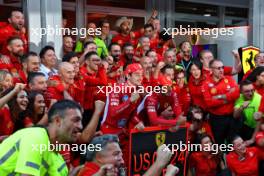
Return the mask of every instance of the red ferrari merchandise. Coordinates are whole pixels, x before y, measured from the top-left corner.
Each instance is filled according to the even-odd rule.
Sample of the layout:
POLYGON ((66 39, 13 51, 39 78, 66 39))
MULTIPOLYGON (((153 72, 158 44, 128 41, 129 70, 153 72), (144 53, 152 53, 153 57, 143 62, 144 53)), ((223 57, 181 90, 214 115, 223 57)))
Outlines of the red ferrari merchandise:
POLYGON ((211 78, 213 77, 208 77, 208 79, 204 84, 204 89, 203 87, 204 92, 203 94, 206 106, 206 109, 211 113, 217 115, 229 115, 233 113, 234 104, 236 100, 239 96, 240 95, 239 88, 237 84, 233 79, 234 78, 226 76, 217 82, 216 82, 211 78), (226 100, 221 98, 224 94, 226 96, 226 100))

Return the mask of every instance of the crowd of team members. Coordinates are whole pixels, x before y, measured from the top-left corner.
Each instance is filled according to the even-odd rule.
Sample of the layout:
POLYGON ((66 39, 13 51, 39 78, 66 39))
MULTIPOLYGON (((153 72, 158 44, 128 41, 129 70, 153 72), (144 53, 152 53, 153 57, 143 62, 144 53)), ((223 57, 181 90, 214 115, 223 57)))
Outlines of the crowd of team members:
MULTIPOLYGON (((0 175, 7 175, 11 173, 16 173, 32 175, 42 175, 46 172, 51 175, 58 175, 77 174, 81 176, 96 175, 121 175, 125 173, 124 168, 128 167, 129 145, 129 133, 132 128, 141 131, 150 126, 167 126, 169 130, 174 131, 181 126, 187 126, 189 133, 188 140, 193 143, 208 144, 234 144, 234 151, 229 153, 221 152, 217 154, 204 150, 188 153, 187 159, 188 167, 188 174, 199 176, 214 176, 218 174, 226 175, 232 173, 238 176, 256 176, 262 173, 262 164, 264 144, 264 123, 262 116, 264 109, 264 102, 261 98, 264 94, 264 53, 257 54, 254 59, 256 67, 247 73, 239 84, 231 77, 241 72, 241 63, 238 53, 233 51, 234 61, 234 66, 224 66, 222 61, 215 58, 210 50, 201 51, 198 58, 192 57, 192 45, 188 42, 182 42, 179 46, 178 52, 172 38, 160 29, 156 10, 143 28, 135 32, 131 31, 133 20, 122 17, 116 23, 117 33, 114 37, 110 33, 110 23, 103 19, 97 27, 95 23, 89 23, 87 27, 92 28, 100 27, 103 31, 101 36, 91 35, 74 43, 72 36, 63 36, 63 52, 62 63, 58 60, 53 47, 48 45, 42 48, 39 54, 28 51, 28 43, 25 31, 23 14, 18 11, 12 11, 8 23, 0 25, 0 44, 1 48, 0 65, 0 89, 1 93, 0 106, 0 141, 0 175), (88 151, 85 156, 68 151, 47 152, 40 156, 35 152, 30 150, 31 144, 47 144, 47 142, 56 143, 102 144, 102 152, 88 151), (99 91, 105 87, 115 85, 125 88, 130 86, 139 87, 165 87, 166 92, 139 93, 135 91, 131 92, 113 92, 106 94, 99 91), (62 159, 56 152, 62 155, 62 159)), ((177 171, 176 166, 168 165, 171 155, 161 146, 158 150, 157 160, 145 174, 150 176, 159 175, 167 165, 167 175, 175 175, 177 171)))

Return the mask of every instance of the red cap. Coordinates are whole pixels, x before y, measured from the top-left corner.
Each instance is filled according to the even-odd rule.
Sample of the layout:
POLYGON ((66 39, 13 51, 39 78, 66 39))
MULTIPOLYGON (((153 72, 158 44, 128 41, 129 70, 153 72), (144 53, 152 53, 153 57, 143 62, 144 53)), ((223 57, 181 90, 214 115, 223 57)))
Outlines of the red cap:
POLYGON ((135 64, 129 64, 126 68, 125 73, 124 71, 125 75, 131 74, 129 73, 139 72, 143 72, 143 69, 141 65, 137 63, 133 63, 135 64))
POLYGON ((165 86, 172 86, 172 81, 169 77, 162 75, 160 75, 158 79, 158 85, 165 86))

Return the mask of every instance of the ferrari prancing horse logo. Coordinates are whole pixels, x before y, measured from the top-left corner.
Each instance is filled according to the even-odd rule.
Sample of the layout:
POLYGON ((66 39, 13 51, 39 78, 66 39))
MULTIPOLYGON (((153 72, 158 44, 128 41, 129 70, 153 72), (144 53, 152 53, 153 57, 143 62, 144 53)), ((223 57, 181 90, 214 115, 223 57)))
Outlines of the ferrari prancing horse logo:
POLYGON ((158 147, 163 144, 164 144, 166 139, 166 135, 165 132, 159 132, 161 133, 157 133, 155 139, 156 139, 156 143, 158 147))

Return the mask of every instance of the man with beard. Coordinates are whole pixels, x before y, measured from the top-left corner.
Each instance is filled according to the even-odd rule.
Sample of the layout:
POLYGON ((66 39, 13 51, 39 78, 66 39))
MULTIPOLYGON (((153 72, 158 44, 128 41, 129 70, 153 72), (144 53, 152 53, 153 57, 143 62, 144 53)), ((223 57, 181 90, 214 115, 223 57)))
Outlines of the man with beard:
POLYGON ((121 48, 119 44, 115 43, 111 43, 109 47, 109 53, 113 58, 112 64, 110 61, 109 64, 111 64, 111 69, 109 71, 108 75, 111 79, 116 81, 117 82, 122 82, 122 78, 121 77, 123 70, 124 62, 121 58, 121 48))
POLYGON ((38 53, 33 52, 29 52, 29 53, 23 56, 22 56, 21 60, 22 64, 22 70, 19 70, 18 74, 13 75, 14 83, 22 83, 26 84, 27 82, 28 73, 31 72, 38 72, 40 68, 40 59, 37 54, 38 53))
POLYGON ((126 17, 122 17, 116 21, 116 26, 118 29, 119 34, 113 37, 112 42, 113 43, 117 43, 121 46, 123 46, 125 43, 129 42, 134 46, 136 45, 136 41, 132 38, 130 34, 133 24, 133 19, 129 19, 126 17))
POLYGON ((123 69, 125 70, 127 65, 132 64, 133 62, 134 52, 134 48, 132 44, 130 43, 125 43, 123 47, 123 53, 120 57, 120 61, 121 59, 124 63, 124 67, 123 69))
POLYGON ((6 26, 0 29, 0 50, 2 54, 6 54, 8 53, 7 46, 8 42, 7 42, 10 37, 12 37, 16 36, 20 37, 23 42, 24 51, 27 51, 28 47, 27 36, 26 38, 25 31, 26 33, 24 25, 25 24, 24 19, 24 14, 19 11, 12 11, 8 19, 9 24, 6 26))
POLYGON ((0 69, 5 69, 7 70, 13 74, 18 74, 19 71, 22 70, 21 57, 23 56, 24 52, 23 41, 18 37, 12 37, 10 38, 9 38, 7 43, 8 43, 7 47, 8 51, 7 56, 9 57, 4 57, 2 56, 0 60, 0 69))
POLYGON ((81 107, 76 103, 69 100, 63 100, 54 104, 50 109, 48 113, 48 120, 49 122, 47 127, 32 127, 23 129, 18 131, 3 141, 0 145, 0 175, 29 175, 33 176, 40 175, 51 175, 68 176, 68 170, 64 160, 59 153, 58 144, 66 144, 75 143, 78 139, 78 135, 82 129, 81 118, 82 120, 81 107))

